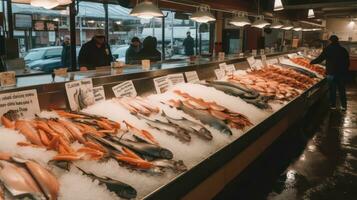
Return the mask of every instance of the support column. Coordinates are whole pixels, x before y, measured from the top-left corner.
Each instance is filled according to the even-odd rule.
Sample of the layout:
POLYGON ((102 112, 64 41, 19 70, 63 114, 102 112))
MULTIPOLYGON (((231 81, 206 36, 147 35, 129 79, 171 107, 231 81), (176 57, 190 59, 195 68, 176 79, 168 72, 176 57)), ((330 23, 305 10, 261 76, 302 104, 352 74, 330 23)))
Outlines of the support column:
POLYGON ((215 33, 215 42, 214 49, 216 51, 212 53, 218 54, 217 53, 222 51, 222 34, 224 23, 223 14, 221 12, 217 12, 216 16, 215 33))
POLYGON ((161 61, 164 61, 165 59, 165 17, 166 16, 162 17, 162 50, 161 57, 161 61))
POLYGON ((103 2, 105 17, 105 35, 107 39, 107 42, 109 42, 109 16, 108 5, 107 1, 105 1, 103 2))
POLYGON ((14 30, 12 12, 12 0, 7 0, 7 12, 8 28, 8 38, 11 38, 11 40, 14 36, 14 30))
POLYGON ((70 48, 71 56, 71 69, 72 71, 76 71, 77 69, 77 64, 76 45, 76 13, 76 1, 74 0, 70 5, 69 9, 70 27, 70 32, 71 44, 70 48))

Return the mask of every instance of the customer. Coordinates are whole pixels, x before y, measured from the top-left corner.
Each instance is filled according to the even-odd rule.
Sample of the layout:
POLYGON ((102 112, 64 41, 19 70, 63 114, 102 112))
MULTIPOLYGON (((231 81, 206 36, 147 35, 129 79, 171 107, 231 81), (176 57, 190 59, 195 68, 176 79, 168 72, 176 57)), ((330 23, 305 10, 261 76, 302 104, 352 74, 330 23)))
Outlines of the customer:
POLYGON ((113 57, 110 48, 109 44, 107 44, 103 29, 99 29, 98 31, 97 29, 93 39, 83 45, 80 50, 78 60, 81 72, 82 71, 91 70, 95 70, 97 66, 98 67, 105 66, 110 66, 111 62, 113 61, 113 57))
POLYGON ((131 41, 131 45, 130 46, 127 50, 125 56, 125 63, 128 64, 135 64, 140 63, 139 53, 141 49, 141 43, 139 38, 137 37, 133 37, 131 41))
POLYGON ((64 39, 64 41, 62 45, 63 48, 62 49, 61 62, 63 67, 70 68, 71 66, 71 57, 70 42, 70 38, 69 36, 65 36, 64 39))
POLYGON ((157 49, 157 40, 155 37, 149 36, 145 38, 143 42, 143 47, 140 51, 139 54, 140 60, 147 59, 151 61, 160 61, 161 59, 161 54, 157 49))
POLYGON ((184 39, 183 44, 185 51, 185 55, 190 56, 194 55, 194 39, 191 37, 190 32, 188 32, 186 33, 187 37, 184 39))
POLYGON ((329 39, 329 44, 323 51, 316 59, 312 60, 310 64, 315 64, 320 63, 326 59, 326 67, 327 79, 329 83, 330 103, 331 109, 336 109, 336 89, 338 89, 339 93, 341 108, 342 111, 345 111, 347 107, 346 93, 345 86, 345 80, 347 76, 349 65, 350 64, 348 51, 339 44, 339 40, 336 35, 332 35, 329 39))

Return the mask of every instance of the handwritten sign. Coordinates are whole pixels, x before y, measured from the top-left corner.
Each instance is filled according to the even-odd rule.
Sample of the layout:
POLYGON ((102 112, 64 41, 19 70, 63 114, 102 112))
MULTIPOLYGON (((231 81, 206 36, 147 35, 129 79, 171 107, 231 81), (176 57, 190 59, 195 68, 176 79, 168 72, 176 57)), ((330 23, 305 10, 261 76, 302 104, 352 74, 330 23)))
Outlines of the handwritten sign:
POLYGON ((4 72, 0 73, 0 86, 5 87, 17 86, 16 85, 16 73, 13 71, 7 71, 9 72, 4 72))
POLYGON ((40 109, 38 100, 37 91, 34 89, 30 90, 26 90, 17 92, 15 92, 0 94, 0 115, 2 115, 10 110, 13 110, 22 117, 32 117, 36 114, 40 112, 40 109))
POLYGON ((229 64, 231 65, 226 65, 225 67, 225 71, 226 75, 229 74, 233 74, 235 71, 236 70, 234 64, 229 64))
POLYGON ((160 77, 153 79, 155 87, 157 93, 160 94, 166 92, 168 89, 170 84, 169 83, 166 76, 161 76, 163 77, 160 77))
POLYGON ((225 75, 224 73, 226 73, 221 69, 215 69, 214 72, 218 80, 223 79, 225 75))
POLYGON ((198 75, 196 71, 187 71, 189 72, 185 72, 186 79, 188 83, 196 83, 200 81, 198 75))
POLYGON ((137 92, 134 85, 132 81, 125 81, 113 87, 112 88, 113 91, 115 96, 118 97, 122 97, 126 96, 127 97, 133 97, 137 96, 137 92))
POLYGON ((104 88, 103 86, 96 86, 98 87, 93 87, 93 93, 95 102, 98 102, 106 100, 104 88))
POLYGON ((172 86, 176 85, 180 83, 185 83, 184 75, 181 73, 175 73, 177 74, 173 74, 167 75, 167 79, 171 87, 172 86))
POLYGON ((70 105, 70 109, 74 111, 78 111, 87 107, 94 104, 95 102, 93 91, 93 88, 92 79, 82 79, 82 80, 70 82, 65 84, 66 91, 69 104, 70 105))
POLYGON ((264 67, 267 67, 268 64, 267 63, 266 55, 261 55, 261 60, 264 67))

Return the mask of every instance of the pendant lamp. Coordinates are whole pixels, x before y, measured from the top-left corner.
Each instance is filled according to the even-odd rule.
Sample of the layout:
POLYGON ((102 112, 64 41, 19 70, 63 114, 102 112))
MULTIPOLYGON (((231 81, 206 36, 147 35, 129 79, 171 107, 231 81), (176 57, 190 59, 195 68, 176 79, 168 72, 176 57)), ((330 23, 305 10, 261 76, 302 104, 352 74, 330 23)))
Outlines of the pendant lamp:
POLYGON ((150 19, 156 17, 163 17, 164 15, 163 13, 156 5, 149 1, 145 1, 136 5, 131 11, 129 15, 134 16, 145 19, 150 19))
POLYGON ((271 24, 265 20, 264 21, 264 16, 262 15, 258 15, 260 16, 257 16, 255 21, 253 22, 252 27, 260 28, 264 28, 266 26, 271 24))
POLYGON ((190 19, 196 22, 202 23, 206 23, 217 20, 215 18, 210 11, 210 7, 206 5, 203 5, 197 8, 199 9, 194 13, 192 15, 190 19))
POLYGON ((291 24, 291 22, 287 20, 287 22, 286 20, 284 24, 282 28, 281 26, 281 29, 286 30, 290 30, 295 27, 291 24))
POLYGON ((283 5, 281 0, 275 0, 274 5, 274 11, 279 11, 284 9, 283 5))
POLYGON ((246 25, 250 25, 251 23, 247 16, 247 13, 245 12, 238 11, 240 12, 235 12, 235 16, 231 19, 229 23, 233 25, 238 27, 242 27, 246 25))
POLYGON ((309 9, 308 12, 308 18, 314 18, 315 17, 314 12, 314 10, 313 9, 309 9))
POLYGON ((279 29, 283 27, 283 25, 279 20, 275 18, 274 20, 273 18, 273 21, 270 27, 271 28, 275 29, 279 29))

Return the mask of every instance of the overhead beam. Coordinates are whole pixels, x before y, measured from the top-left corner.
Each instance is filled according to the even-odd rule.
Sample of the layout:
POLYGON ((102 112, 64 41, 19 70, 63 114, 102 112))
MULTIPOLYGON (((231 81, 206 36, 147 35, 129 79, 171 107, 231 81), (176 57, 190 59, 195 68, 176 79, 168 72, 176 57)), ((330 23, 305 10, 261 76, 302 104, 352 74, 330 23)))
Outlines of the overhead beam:
POLYGON ((316 3, 308 4, 308 3, 293 5, 284 5, 284 9, 287 10, 305 9, 315 8, 319 8, 336 7, 344 7, 353 6, 357 6, 357 2, 353 2, 349 1, 350 2, 339 2, 321 3, 316 3))

